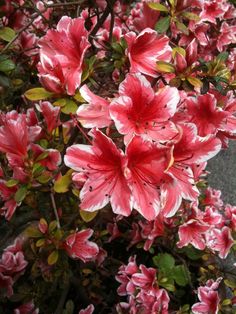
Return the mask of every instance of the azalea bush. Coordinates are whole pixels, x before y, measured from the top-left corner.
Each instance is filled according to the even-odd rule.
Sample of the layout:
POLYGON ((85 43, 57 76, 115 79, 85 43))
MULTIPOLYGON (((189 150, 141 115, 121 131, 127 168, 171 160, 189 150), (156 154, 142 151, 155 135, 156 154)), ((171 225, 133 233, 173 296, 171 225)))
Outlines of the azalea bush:
POLYGON ((94 313, 143 314, 197 314, 236 313, 236 206, 223 203, 220 192, 207 184, 207 161, 213 158, 236 137, 236 10, 234 1, 220 0, 154 0, 132 1, 98 0, 94 1, 0 0, 0 197, 1 201, 0 214, 0 313, 30 314, 90 314, 94 313))

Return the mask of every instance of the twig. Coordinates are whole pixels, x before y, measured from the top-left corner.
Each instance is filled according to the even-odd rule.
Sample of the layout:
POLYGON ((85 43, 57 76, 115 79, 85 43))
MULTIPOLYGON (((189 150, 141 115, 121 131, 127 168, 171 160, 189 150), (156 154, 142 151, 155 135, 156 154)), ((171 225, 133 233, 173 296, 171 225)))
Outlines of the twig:
POLYGON ((65 287, 61 295, 58 305, 54 314, 60 314, 62 313, 66 298, 68 294, 70 287, 70 283, 67 283, 65 286, 65 287))
POLYGON ((111 11, 110 29, 109 34, 109 40, 110 44, 112 42, 113 32, 115 17, 113 9, 111 11))
POLYGON ((77 120, 71 115, 71 117, 73 121, 75 124, 75 125, 79 130, 87 141, 92 145, 93 144, 91 140, 85 132, 82 127, 81 128, 77 120))
POLYGON ((60 223, 60 222, 57 210, 54 196, 54 192, 52 190, 50 194, 51 199, 54 212, 57 223, 57 226, 59 230, 61 228, 60 223))
POLYGON ((85 1, 83 0, 79 1, 69 2, 62 3, 46 4, 44 5, 48 8, 53 8, 63 6, 79 5, 83 3, 85 1))
POLYGON ((95 36, 99 29, 103 24, 111 12, 112 11, 112 7, 115 2, 115 0, 110 0, 112 1, 107 0, 107 5, 103 13, 103 14, 91 32, 90 35, 91 38, 95 36))
POLYGON ((24 32, 28 27, 32 25, 35 20, 39 15, 40 14, 36 13, 32 15, 30 22, 29 22, 21 29, 20 29, 13 39, 1 50, 0 55, 2 54, 15 42, 22 32, 24 32))

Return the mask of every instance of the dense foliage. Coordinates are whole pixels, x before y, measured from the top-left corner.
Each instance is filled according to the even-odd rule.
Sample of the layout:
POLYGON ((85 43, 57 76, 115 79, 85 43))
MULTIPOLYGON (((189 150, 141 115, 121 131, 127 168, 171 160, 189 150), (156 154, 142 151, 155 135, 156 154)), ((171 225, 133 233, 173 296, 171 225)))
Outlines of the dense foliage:
POLYGON ((87 314, 97 313, 166 314, 197 314, 236 313, 236 206, 222 203, 221 192, 211 188, 207 182, 207 161, 228 147, 229 141, 236 139, 236 14, 235 1, 217 0, 146 0, 141 1, 89 0, 68 1, 6 0, 0 2, 0 197, 1 201, 0 240, 0 313, 87 314))

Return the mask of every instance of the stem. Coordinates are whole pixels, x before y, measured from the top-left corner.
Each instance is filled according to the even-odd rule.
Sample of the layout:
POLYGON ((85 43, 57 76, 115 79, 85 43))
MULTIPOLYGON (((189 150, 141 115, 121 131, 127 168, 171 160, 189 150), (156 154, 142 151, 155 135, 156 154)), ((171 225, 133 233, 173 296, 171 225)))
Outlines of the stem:
POLYGON ((70 288, 70 283, 67 283, 65 286, 65 287, 61 295, 58 305, 56 309, 55 314, 61 314, 63 310, 63 309, 66 299, 67 296, 70 288))
POLYGON ((59 230, 61 228, 60 223, 60 222, 57 210, 54 196, 54 192, 52 190, 50 194, 51 199, 54 212, 57 223, 57 226, 59 230))
POLYGON ((113 9, 112 8, 111 15, 110 26, 109 37, 109 41, 111 44, 112 40, 113 32, 115 17, 113 9))
MULTIPOLYGON (((28 27, 32 25, 35 20, 39 15, 40 14, 36 13, 34 14, 33 14, 31 19, 30 22, 29 22, 21 29, 20 29, 13 39, 1 50, 0 55, 2 54, 15 42, 22 32, 24 32, 28 27)), ((44 12, 43 10, 42 14, 44 12)))
POLYGON ((87 141, 92 145, 93 144, 89 137, 88 136, 85 132, 82 127, 81 128, 77 120, 71 115, 71 117, 76 126, 82 134, 87 141))
POLYGON ((46 4, 44 5, 48 8, 52 8, 65 6, 78 5, 82 4, 84 1, 85 0, 81 0, 81 1, 68 2, 62 3, 46 4))
POLYGON ((103 14, 91 32, 90 35, 91 38, 90 39, 95 36, 99 29, 103 24, 109 15, 112 11, 113 3, 114 5, 115 0, 110 0, 112 1, 107 0, 107 5, 103 13, 103 14))

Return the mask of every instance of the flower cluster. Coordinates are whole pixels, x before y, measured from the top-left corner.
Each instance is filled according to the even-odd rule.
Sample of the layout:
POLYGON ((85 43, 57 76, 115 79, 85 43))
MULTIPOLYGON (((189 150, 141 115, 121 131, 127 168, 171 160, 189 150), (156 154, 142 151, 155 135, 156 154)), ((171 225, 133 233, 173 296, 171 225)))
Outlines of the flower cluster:
POLYGON ((236 10, 233 0, 147 0, 121 1, 117 0, 71 1, 5 0, 0 3, 0 99, 1 103, 0 122, 0 231, 3 236, 0 242, 1 257, 0 262, 0 312, 13 313, 75 313, 84 314, 101 313, 166 314, 181 313, 234 313, 236 304, 235 247, 236 225, 236 207, 222 201, 220 192, 207 184, 207 163, 236 139, 236 10))
POLYGON ((169 298, 168 294, 165 289, 159 289, 156 279, 156 269, 152 268, 148 268, 144 265, 137 266, 136 262, 135 257, 130 257, 128 265, 124 265, 120 267, 117 275, 116 280, 121 283, 121 284, 117 291, 120 296, 128 296, 128 303, 121 302, 117 305, 118 311, 124 312, 128 310, 130 314, 131 313, 154 313, 159 312, 164 314, 168 312, 168 308, 169 298))

